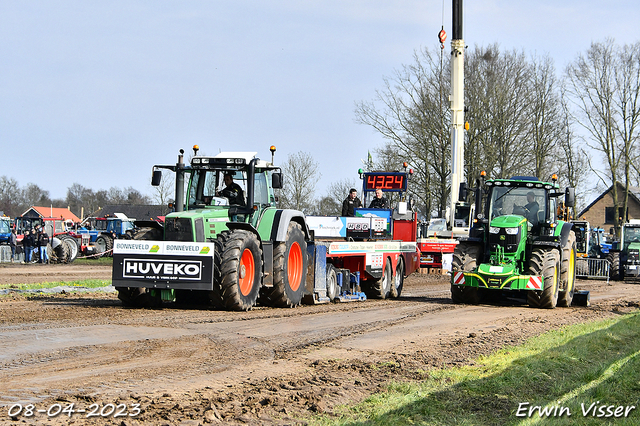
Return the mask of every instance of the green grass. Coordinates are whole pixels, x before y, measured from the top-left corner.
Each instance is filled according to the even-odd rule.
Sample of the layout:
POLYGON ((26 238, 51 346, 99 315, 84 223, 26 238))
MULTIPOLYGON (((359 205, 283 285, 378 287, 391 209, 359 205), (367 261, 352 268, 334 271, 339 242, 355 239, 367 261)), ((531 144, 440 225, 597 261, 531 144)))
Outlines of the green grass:
POLYGON ((373 395, 356 407, 338 407, 339 419, 323 417, 312 419, 311 424, 318 425, 531 425, 539 424, 568 425, 640 425, 640 329, 640 313, 636 312, 613 319, 576 325, 553 331, 531 339, 524 345, 501 350, 489 356, 479 358, 475 365, 428 372, 428 378, 421 382, 391 384, 385 392, 373 395), (635 406, 626 417, 596 417, 583 414, 581 403, 586 412, 593 402, 598 405, 635 406), (551 416, 540 416, 537 408, 529 418, 528 409, 534 406, 546 407, 557 414, 563 406, 570 410, 571 416, 551 416), (526 416, 516 416, 519 408, 526 416))
POLYGON ((99 266, 104 265, 112 265, 113 261, 113 257, 103 257, 99 258, 78 258, 71 264, 74 265, 95 265, 99 266))

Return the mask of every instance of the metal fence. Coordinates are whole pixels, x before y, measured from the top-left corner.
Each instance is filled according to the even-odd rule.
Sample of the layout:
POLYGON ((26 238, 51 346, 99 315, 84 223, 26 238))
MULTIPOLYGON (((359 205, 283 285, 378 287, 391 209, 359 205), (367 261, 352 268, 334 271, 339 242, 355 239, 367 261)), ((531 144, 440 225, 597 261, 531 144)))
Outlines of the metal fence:
POLYGON ((579 258, 576 261, 576 276, 583 278, 596 279, 605 279, 609 282, 609 270, 610 266, 609 262, 605 259, 579 258))
MULTIPOLYGON (((10 246, 6 245, 0 245, 0 263, 9 263, 11 260, 11 250, 10 246)), ((22 253, 16 253, 14 261, 15 263, 19 263, 23 261, 24 259, 24 254, 22 253)))

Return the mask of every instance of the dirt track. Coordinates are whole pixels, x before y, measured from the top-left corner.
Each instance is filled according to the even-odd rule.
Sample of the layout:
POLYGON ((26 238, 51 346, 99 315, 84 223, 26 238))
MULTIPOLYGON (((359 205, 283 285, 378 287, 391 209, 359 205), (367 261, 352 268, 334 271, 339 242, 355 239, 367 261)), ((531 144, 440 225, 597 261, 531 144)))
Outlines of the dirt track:
MULTIPOLYGON (((18 293, 0 299, 0 424, 178 424, 295 424, 316 413, 331 414, 337 404, 357 402, 384 386, 388 381, 419 380, 428 368, 462 363, 506 345, 516 344, 535 334, 567 324, 602 318, 636 309, 640 300, 640 285, 608 284, 597 281, 578 281, 578 289, 590 289, 592 306, 538 310, 515 304, 470 306, 450 304, 448 277, 413 275, 406 280, 402 298, 284 309, 259 308, 243 313, 196 309, 168 305, 162 310, 123 309, 113 293, 70 293, 26 298, 18 293), (47 414, 68 406, 89 411, 53 417, 47 414), (17 411, 31 402, 37 411, 30 418, 17 411), (110 403, 121 416, 113 416, 110 403), (97 409, 96 417, 88 415, 91 409, 97 409)), ((110 279, 110 268, 68 265, 0 267, 0 284, 96 278, 110 279)))

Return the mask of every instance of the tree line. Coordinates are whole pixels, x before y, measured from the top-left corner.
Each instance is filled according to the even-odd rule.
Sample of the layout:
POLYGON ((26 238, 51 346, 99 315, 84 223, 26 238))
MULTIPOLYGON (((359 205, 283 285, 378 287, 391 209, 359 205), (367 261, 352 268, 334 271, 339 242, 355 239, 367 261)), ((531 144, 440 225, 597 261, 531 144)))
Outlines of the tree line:
MULTIPOLYGON (((584 207, 592 191, 601 192, 612 185, 615 211, 627 212, 629 187, 640 185, 640 153, 638 145, 638 122, 640 115, 640 42, 622 45, 609 38, 602 42, 593 42, 586 52, 578 54, 558 76, 551 57, 526 55, 523 51, 502 50, 498 44, 467 48, 465 59, 465 117, 470 126, 465 138, 465 160, 466 180, 472 185, 484 170, 489 178, 507 178, 517 175, 530 175, 549 182, 553 174, 558 174, 560 186, 576 187, 578 206, 573 213, 584 207), (625 188, 624 193, 617 195, 619 183, 625 188)), ((391 76, 384 79, 373 100, 357 102, 355 108, 356 122, 370 126, 383 136, 385 144, 374 151, 377 158, 374 168, 378 170, 400 170, 403 162, 408 162, 415 172, 409 189, 424 217, 443 215, 449 200, 451 163, 450 112, 450 56, 437 48, 415 51, 412 63, 404 65, 391 76)), ((295 190, 288 191, 283 198, 287 207, 297 207, 310 212, 323 212, 337 207, 333 189, 338 189, 344 198, 348 184, 339 182, 330 188, 330 194, 316 201, 304 194, 311 194, 318 177, 311 163, 290 174, 295 190)), ((616 233, 625 217, 622 213, 615 221, 616 233)), ((310 154, 298 153, 297 157, 312 163, 310 154)), ((297 166, 289 161, 285 170, 297 166)))
POLYGON ((80 218, 83 212, 85 217, 90 215, 106 205, 117 204, 142 205, 154 203, 154 199, 132 187, 128 187, 123 189, 115 187, 105 190, 94 191, 79 184, 75 183, 67 189, 67 196, 63 199, 52 199, 48 190, 44 190, 34 183, 29 183, 21 187, 16 180, 5 176, 0 176, 0 209, 6 216, 16 217, 21 215, 32 206, 46 206, 68 208, 80 218))
MULTIPOLYGON (((548 182, 557 173, 561 186, 576 187, 578 210, 585 206, 591 191, 603 191, 612 185, 616 211, 627 212, 629 187, 640 185, 640 154, 637 142, 640 113, 640 42, 622 45, 608 39, 592 43, 587 52, 578 54, 559 75, 551 57, 530 55, 514 50, 502 50, 498 44, 468 48, 465 53, 465 117, 470 126, 465 138, 465 160, 466 180, 472 185, 483 170, 489 178, 508 178, 514 175, 531 175, 548 182), (618 183, 626 189, 618 196, 618 183)), ((391 77, 385 77, 373 100, 355 102, 356 122, 370 126, 383 136, 385 143, 374 150, 373 170, 401 170, 404 161, 415 171, 408 190, 423 218, 443 214, 449 202, 451 162, 450 113, 450 56, 437 47, 416 50, 411 64, 402 65, 391 77)), ((11 215, 20 214, 31 205, 69 206, 77 215, 81 206, 87 212, 107 204, 166 204, 172 195, 172 183, 158 190, 151 198, 132 188, 93 191, 78 184, 70 186, 65 200, 51 200, 48 193, 32 183, 21 189, 14 180, 2 176, 0 180, 0 209, 11 215)), ((302 151, 290 154, 283 165, 284 188, 278 191, 279 207, 299 209, 307 214, 340 215, 342 202, 351 187, 361 188, 356 178, 331 183, 324 195, 317 196, 316 185, 321 176, 311 154, 302 151)), ((616 231, 625 217, 615 217, 616 231)))

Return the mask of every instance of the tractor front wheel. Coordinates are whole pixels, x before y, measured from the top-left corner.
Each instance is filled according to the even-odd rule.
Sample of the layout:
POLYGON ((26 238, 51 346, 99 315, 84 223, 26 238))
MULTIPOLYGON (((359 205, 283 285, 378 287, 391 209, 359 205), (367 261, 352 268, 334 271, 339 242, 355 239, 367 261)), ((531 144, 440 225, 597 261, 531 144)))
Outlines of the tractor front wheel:
MULTIPOLYGON (((477 268, 482 252, 482 245, 460 242, 454 250, 452 261, 452 272, 468 272, 473 271, 477 268)), ((477 287, 451 284, 451 295, 453 303, 480 304, 482 295, 477 287)))
POLYGON ((233 230, 229 235, 222 252, 220 269, 221 279, 222 298, 226 308, 238 311, 246 311, 255 306, 259 293, 262 281, 262 255, 258 239, 252 232, 241 230, 233 230))
POLYGON ((607 256, 607 260, 609 264, 609 276, 610 280, 615 281, 620 281, 624 279, 624 273, 621 271, 620 252, 610 252, 607 256))
POLYGON ((111 236, 104 234, 100 234, 96 239, 95 243, 98 248, 98 252, 100 255, 100 257, 105 256, 111 256, 112 254, 111 250, 113 249, 113 240, 111 236))
POLYGON ((576 265, 576 240, 574 231, 571 231, 567 242, 563 248, 563 256, 561 268, 561 281, 563 290, 559 292, 558 301, 557 305, 563 307, 567 307, 571 306, 575 289, 576 265))
POLYGON ((530 307, 539 308, 552 309, 557 306, 559 290, 559 267, 560 269, 559 252, 555 249, 549 249, 537 248, 532 251, 528 269, 528 275, 538 276, 542 276, 544 280, 544 287, 542 291, 529 290, 527 299, 530 307))

